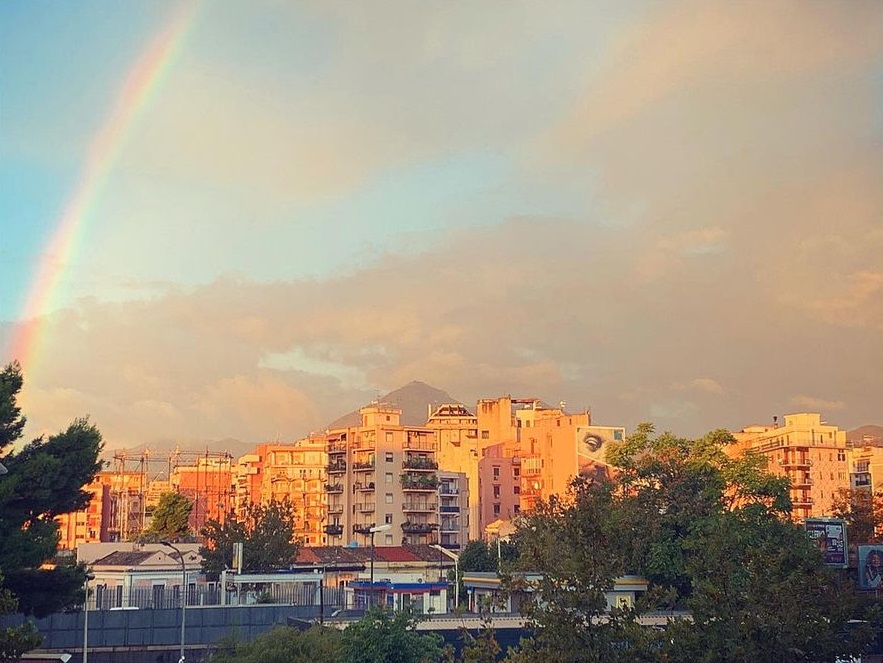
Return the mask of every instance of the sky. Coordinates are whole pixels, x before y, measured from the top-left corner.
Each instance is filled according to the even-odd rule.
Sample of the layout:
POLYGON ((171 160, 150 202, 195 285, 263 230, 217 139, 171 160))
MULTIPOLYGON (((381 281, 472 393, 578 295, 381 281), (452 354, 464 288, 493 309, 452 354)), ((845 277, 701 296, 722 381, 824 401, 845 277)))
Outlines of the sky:
POLYGON ((21 397, 30 436, 58 430, 87 414, 113 449, 169 439, 188 442, 293 440, 411 380, 424 381, 467 403, 511 393, 592 411, 595 423, 633 427, 642 420, 683 435, 768 422, 776 415, 814 410, 844 429, 883 421, 883 4, 873 0, 786 2, 284 2, 280 0, 56 3, 6 0, 0 14, 0 360, 22 362, 26 384, 21 397))

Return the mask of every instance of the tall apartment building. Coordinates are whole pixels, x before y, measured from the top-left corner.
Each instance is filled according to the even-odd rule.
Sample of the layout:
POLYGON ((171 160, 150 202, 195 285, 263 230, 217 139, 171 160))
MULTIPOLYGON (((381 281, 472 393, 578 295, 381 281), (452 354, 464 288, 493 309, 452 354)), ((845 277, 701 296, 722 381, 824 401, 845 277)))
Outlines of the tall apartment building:
POLYGON ((462 472, 439 471, 437 523, 439 523, 439 543, 447 549, 460 550, 470 539, 471 512, 470 507, 471 492, 467 475, 462 472))
POLYGON ((329 545, 340 545, 347 542, 363 544, 371 541, 370 528, 389 524, 390 529, 378 534, 375 540, 376 545, 422 544, 439 542, 438 488, 439 484, 436 431, 427 428, 400 425, 401 410, 385 404, 373 404, 360 409, 361 425, 330 431, 326 434, 328 459, 327 474, 327 490, 328 498, 326 531, 329 545))
POLYGON ((79 545, 85 543, 96 543, 110 540, 109 535, 111 516, 111 491, 109 473, 100 472, 91 483, 82 489, 90 494, 90 500, 86 508, 80 511, 59 515, 55 519, 59 526, 59 549, 66 550, 74 550, 79 545))
POLYGON ((883 491, 883 447, 871 446, 852 447, 847 454, 850 476, 850 487, 855 490, 865 490, 875 494, 883 491))
POLYGON ((518 444, 510 442, 492 445, 484 448, 479 463, 479 489, 482 496, 480 503, 480 521, 483 527, 479 538, 485 537, 485 528, 499 520, 509 520, 520 513, 521 505, 521 461, 518 444))
POLYGON ((438 459, 439 467, 447 471, 463 473, 467 476, 469 498, 468 511, 469 528, 468 539, 480 539, 479 489, 478 466, 481 455, 478 433, 478 418, 463 405, 458 403, 447 403, 439 406, 430 413, 425 427, 435 431, 438 442, 438 459))
POLYGON ((767 458, 768 468, 772 473, 788 477, 791 481, 790 494, 793 506, 792 517, 799 522, 809 517, 831 516, 833 500, 838 490, 850 487, 850 470, 847 458, 846 432, 821 420, 821 415, 817 413, 786 414, 781 425, 775 417, 773 425, 754 425, 732 433, 738 442, 728 449, 728 453, 735 454, 750 452, 762 454, 767 458))

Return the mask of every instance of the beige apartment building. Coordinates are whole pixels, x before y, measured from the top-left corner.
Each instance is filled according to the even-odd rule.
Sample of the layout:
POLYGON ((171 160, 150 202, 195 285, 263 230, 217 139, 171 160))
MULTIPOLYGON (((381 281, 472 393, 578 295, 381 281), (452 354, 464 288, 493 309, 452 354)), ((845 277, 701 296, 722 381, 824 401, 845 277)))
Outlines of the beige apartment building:
POLYGON ((375 403, 360 409, 361 425, 327 432, 326 437, 328 459, 326 488, 328 497, 326 533, 328 545, 340 545, 348 543, 367 544, 372 540, 371 527, 390 526, 373 536, 375 545, 426 544, 440 542, 438 448, 436 431, 425 427, 405 426, 400 423, 401 410, 386 404, 375 403))
POLYGON ((447 471, 463 473, 467 477, 469 501, 468 507, 469 539, 479 539, 480 533, 478 465, 481 456, 478 432, 478 418, 460 403, 441 404, 430 413, 425 427, 435 432, 438 443, 438 459, 439 467, 447 471))
POLYGON ((791 481, 790 495, 793 505, 792 517, 799 522, 810 517, 823 517, 832 515, 833 500, 838 490, 850 487, 850 466, 847 460, 849 453, 846 442, 846 432, 823 421, 819 413, 784 414, 782 424, 775 417, 772 425, 753 425, 732 433, 738 442, 727 450, 733 455, 749 452, 762 454, 768 458, 768 469, 775 474, 788 477, 791 481))

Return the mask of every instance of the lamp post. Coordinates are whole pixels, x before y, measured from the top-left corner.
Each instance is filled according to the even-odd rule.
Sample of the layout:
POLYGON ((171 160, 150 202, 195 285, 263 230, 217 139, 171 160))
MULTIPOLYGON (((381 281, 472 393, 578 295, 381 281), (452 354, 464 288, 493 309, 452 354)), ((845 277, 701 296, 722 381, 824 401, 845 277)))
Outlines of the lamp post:
POLYGON ((369 607, 373 607, 374 603, 374 560, 375 556, 374 543, 374 533, 387 531, 391 529, 391 525, 387 524, 383 524, 385 525, 373 526, 368 530, 371 536, 370 545, 370 580, 371 592, 370 596, 369 607))
POLYGON ((85 581, 84 617, 83 648, 82 663, 87 663, 88 659, 88 616, 89 608, 88 604, 89 596, 89 581, 95 578, 94 574, 86 572, 85 581))
POLYGON ((181 606, 180 653, 179 663, 184 663, 185 659, 184 647, 185 643, 186 597, 187 584, 186 579, 186 568, 183 554, 178 548, 167 541, 161 541, 162 545, 172 549, 178 554, 181 565, 182 577, 181 606))
POLYGON ((455 565, 455 608, 459 606, 459 555, 454 553, 440 545, 434 545, 439 551, 454 561, 455 565))

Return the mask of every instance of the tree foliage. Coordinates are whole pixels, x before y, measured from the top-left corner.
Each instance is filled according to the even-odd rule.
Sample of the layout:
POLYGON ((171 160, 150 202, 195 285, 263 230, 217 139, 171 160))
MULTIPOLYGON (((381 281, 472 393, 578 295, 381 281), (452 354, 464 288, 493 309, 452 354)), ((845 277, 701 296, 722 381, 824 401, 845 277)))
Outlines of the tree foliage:
POLYGON ((851 593, 843 580, 825 567, 800 526, 791 522, 787 480, 767 474, 759 457, 730 458, 724 451, 732 438, 723 430, 694 441, 667 434, 658 435, 645 423, 632 436, 612 448, 607 459, 617 467, 614 480, 576 479, 568 496, 550 499, 525 517, 517 533, 521 567, 542 572, 531 616, 540 629, 535 639, 524 644, 514 661, 650 661, 726 663, 830 661, 860 646, 839 635, 852 613, 851 593), (639 574, 650 580, 650 590, 635 608, 615 609, 603 620, 598 619, 606 609, 605 594, 617 576, 639 574), (689 610, 693 620, 672 620, 662 631, 639 626, 639 615, 659 608, 689 610))
POLYGON ((370 610, 363 619, 349 626, 344 632, 342 661, 349 663, 435 663, 441 660, 444 651, 441 637, 435 633, 421 634, 416 629, 417 621, 409 611, 394 613, 383 607, 375 607, 370 610))
POLYGON ((145 541, 177 541, 187 536, 190 531, 189 518, 193 508, 193 502, 184 495, 173 492, 167 492, 162 494, 154 510, 149 526, 145 529, 140 538, 145 541))
POLYGON ((341 663, 343 633, 337 629, 317 626, 301 632, 291 628, 281 626, 256 637, 253 641, 243 642, 234 637, 228 637, 219 642, 210 659, 212 663, 341 663))
POLYGON ((234 512, 229 513, 223 522, 216 520, 209 520, 200 532, 207 543, 199 549, 203 558, 202 567, 204 572, 215 575, 232 566, 234 543, 243 542, 243 572, 264 572, 289 568, 296 557, 299 545, 295 538, 295 511, 292 504, 287 500, 273 501, 267 504, 250 504, 246 507, 242 518, 238 518, 234 512))
POLYGON ((832 513, 835 517, 844 519, 847 529, 847 540, 851 547, 871 543, 878 543, 882 540, 879 533, 883 528, 883 493, 873 493, 869 490, 853 489, 841 489, 836 493, 833 503, 832 513))
MULTIPOLYGON (((13 446, 22 436, 25 420, 16 400, 24 382, 20 366, 15 362, 6 366, 0 374, 0 452, 8 472, 0 480, 0 612, 15 610, 40 617, 81 602, 86 570, 78 566, 44 566, 56 555, 59 529, 54 516, 86 508, 90 497, 82 488, 92 481, 100 468, 101 434, 87 419, 76 419, 65 431, 47 438, 38 438, 17 451, 13 446)), ((8 629, 0 633, 0 651, 4 656, 23 647, 30 648, 35 642, 33 629, 27 626, 17 629, 8 629)))

